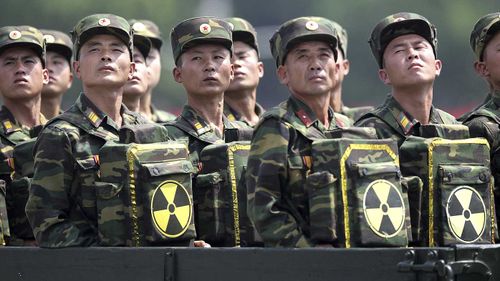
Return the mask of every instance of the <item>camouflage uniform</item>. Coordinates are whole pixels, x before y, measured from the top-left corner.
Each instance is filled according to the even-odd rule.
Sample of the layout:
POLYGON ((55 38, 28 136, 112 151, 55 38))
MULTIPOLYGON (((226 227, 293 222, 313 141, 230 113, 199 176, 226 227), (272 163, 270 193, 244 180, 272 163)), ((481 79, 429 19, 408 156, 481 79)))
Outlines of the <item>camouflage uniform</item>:
MULTIPOLYGON (((313 140, 326 138, 325 131, 337 128, 334 111, 329 108, 329 127, 325 128, 310 108, 297 98, 291 96, 288 100, 266 112, 256 126, 252 141, 246 177, 248 192, 248 215, 267 246, 290 247, 306 247, 313 246, 308 228, 309 216, 309 205, 305 182, 311 167, 311 147, 313 140)), ((299 42, 313 40, 323 41, 330 45, 335 55, 337 46, 337 35, 329 20, 318 17, 301 17, 285 22, 271 39, 271 49, 277 66, 283 65, 290 45, 299 42)))
MULTIPOLYGON (((9 245, 22 245, 24 240, 29 240, 34 239, 33 235, 24 211, 24 205, 20 205, 19 202, 24 202, 27 190, 13 190, 11 186, 12 175, 2 175, 3 179, 6 183, 6 200, 11 236, 9 240, 9 245)), ((20 124, 14 117, 11 112, 6 106, 2 106, 0 113, 0 141, 5 147, 1 148, 5 158, 11 158, 14 147, 21 142, 26 141, 36 136, 39 131, 41 126, 47 122, 45 118, 42 114, 39 116, 41 125, 29 128, 20 124)), ((42 65, 45 68, 45 60, 46 48, 43 34, 36 28, 29 26, 5 26, 0 29, 0 51, 2 51, 7 47, 12 47, 18 44, 22 44, 33 49, 41 59, 42 65)), ((1 170, 9 170, 13 171, 14 166, 12 162, 8 166, 1 170)), ((8 165, 4 161, 1 165, 8 165)))
MULTIPOLYGON (((157 25, 151 21, 147 20, 141 20, 133 19, 129 21, 129 22, 133 29, 135 35, 143 36, 149 39, 152 43, 152 47, 160 51, 163 42, 160 31, 157 25)), ((166 111, 157 109, 154 105, 150 105, 151 115, 151 121, 158 123, 164 123, 173 120, 177 117, 175 115, 166 111)))
MULTIPOLYGON (((427 19, 417 14, 404 12, 391 15, 385 18, 377 24, 373 30, 369 41, 371 49, 380 69, 383 69, 383 56, 385 49, 390 42, 397 37, 408 34, 418 34, 427 40, 433 48, 434 55, 436 56, 437 44, 436 29, 427 19)), ((409 135, 417 135, 419 131, 420 122, 403 109, 399 103, 390 94, 386 99, 385 103, 360 118, 355 124, 357 126, 372 127, 376 128, 378 136, 382 138, 392 138, 396 140, 399 147, 409 135)), ((432 106, 430 110, 429 123, 434 124, 459 124, 453 116, 432 106)))
MULTIPOLYGON (((400 104, 389 94, 386 101, 380 106, 360 118, 355 124, 355 126, 366 127, 372 127, 376 129, 379 138, 391 138, 397 141, 399 147, 405 141, 408 136, 413 135, 418 135, 420 125, 420 122, 414 118, 402 108, 400 104)), ((453 116, 441 110, 431 106, 429 121, 430 124, 458 124, 458 123, 453 116)))
MULTIPOLYGON (((340 113, 350 119, 353 123, 357 120, 363 115, 374 108, 372 106, 354 107, 348 107, 342 104, 340 113)), ((338 37, 338 43, 339 49, 342 53, 344 59, 347 59, 347 55, 348 37, 347 32, 341 25, 334 21, 331 22, 336 30, 338 37)))
MULTIPOLYGON (((117 141, 119 128, 117 124, 94 105, 85 95, 81 94, 74 105, 61 115, 51 120, 41 133, 35 147, 35 161, 34 176, 27 205, 26 212, 38 243, 42 247, 90 246, 98 244, 96 208, 96 194, 95 183, 98 178, 99 161, 96 156, 103 145, 108 141, 117 141)), ((132 39, 130 26, 125 19, 111 14, 95 14, 82 19, 75 27, 73 34, 75 59, 78 59, 79 49, 95 32, 110 34, 118 37, 127 45, 132 58, 132 39)), ((128 111, 123 105, 120 112, 124 124, 140 124, 148 122, 138 114, 128 111)))
MULTIPOLYGON (((471 137, 483 137, 487 139, 490 146, 491 156, 491 168, 495 181, 495 202, 497 207, 500 206, 500 189, 499 185, 500 181, 500 95, 500 89, 497 89, 489 94, 483 104, 477 108, 461 117, 464 124, 468 126, 471 137)), ((484 16, 478 20, 474 27, 470 37, 470 43, 478 61, 483 61, 483 52, 490 39, 500 32, 500 13, 496 12, 484 16)), ((499 217, 497 215, 497 222, 499 217)))
POLYGON ((153 105, 151 105, 151 115, 152 113, 151 121, 157 123, 164 123, 170 121, 175 120, 176 116, 176 115, 173 114, 163 110, 158 109, 153 105))
MULTIPOLYGON (((223 114, 227 117, 229 121, 240 121, 245 123, 249 125, 242 117, 237 111, 232 108, 226 103, 224 103, 224 105, 223 114)), ((256 103, 255 106, 255 113, 260 117, 264 114, 265 110, 260 104, 256 103)))

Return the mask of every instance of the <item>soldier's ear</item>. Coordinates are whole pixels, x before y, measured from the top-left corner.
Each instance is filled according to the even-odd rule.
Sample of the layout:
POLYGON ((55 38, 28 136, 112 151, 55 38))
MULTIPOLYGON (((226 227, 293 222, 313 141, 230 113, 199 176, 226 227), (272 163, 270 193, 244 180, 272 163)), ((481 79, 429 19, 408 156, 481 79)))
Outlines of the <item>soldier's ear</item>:
POLYGON ((231 82, 234 78, 234 64, 231 63, 230 79, 231 82))
POLYGON ((289 79, 286 66, 282 65, 280 65, 277 70, 277 73, 280 83, 284 85, 287 85, 289 81, 289 79))
POLYGON ((350 70, 350 64, 349 60, 343 60, 341 63, 341 71, 343 71, 344 75, 348 75, 348 74, 350 70))
POLYGON ((474 68, 477 74, 480 76, 485 78, 489 76, 489 72, 488 68, 487 68, 485 63, 480 61, 475 61, 474 64, 474 68))
POLYGON ((175 66, 172 71, 173 76, 174 80, 178 83, 182 83, 183 81, 182 77, 182 73, 181 69, 177 66, 175 66))
POLYGON ((257 63, 258 73, 259 78, 262 78, 264 74, 264 67, 263 62, 260 61, 257 63))
POLYGON ((391 85, 390 77, 389 76, 386 72, 385 69, 379 69, 378 73, 379 77, 379 78, 383 83, 387 85, 391 85))
POLYGON ((135 62, 131 62, 128 76, 128 80, 131 80, 135 72, 136 67, 135 62))
POLYGON ((439 76, 442 68, 442 61, 437 59, 435 61, 436 76, 439 76))
POLYGON ((43 77, 43 84, 45 85, 49 83, 49 73, 48 69, 44 68, 46 69, 43 69, 42 73, 43 77))
POLYGON ((81 80, 80 69, 79 61, 73 61, 73 66, 74 72, 77 78, 78 76, 79 80, 80 78, 81 80))

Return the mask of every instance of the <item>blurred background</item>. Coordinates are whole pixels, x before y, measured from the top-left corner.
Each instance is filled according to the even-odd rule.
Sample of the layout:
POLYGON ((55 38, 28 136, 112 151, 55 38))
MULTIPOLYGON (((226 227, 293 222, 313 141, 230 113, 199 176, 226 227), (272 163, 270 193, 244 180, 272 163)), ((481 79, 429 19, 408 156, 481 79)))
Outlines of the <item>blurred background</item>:
MULTIPOLYGON (((247 19, 256 27, 263 61, 265 65, 265 74, 259 86, 258 101, 266 108, 272 107, 288 97, 288 90, 278 83, 275 72, 276 68, 270 54, 268 40, 280 24, 289 19, 301 16, 323 16, 336 21, 347 30, 349 38, 347 56, 351 64, 351 71, 344 81, 343 99, 347 106, 376 105, 382 103, 390 89, 378 80, 377 65, 367 42, 372 29, 378 21, 390 14, 402 11, 419 13, 426 17, 438 28, 438 58, 443 61, 443 69, 435 84, 434 101, 435 105, 457 116, 473 108, 484 99, 488 90, 486 83, 476 75, 473 69, 474 56, 469 44, 470 32, 478 18, 488 13, 500 11, 500 0, 422 0, 418 1, 398 0, 369 0, 347 1, 317 0, 312 1, 300 0, 257 0, 247 1, 225 0, 144 0, 140 1, 122 0, 2 0, 0 15, 0 25, 30 25, 40 28, 54 29, 69 32, 77 21, 92 13, 113 13, 129 19, 149 19, 157 23, 163 34, 164 44, 162 48, 162 79, 153 96, 153 101, 157 107, 178 113, 186 100, 183 88, 172 79, 173 64, 169 38, 170 29, 178 22, 187 18, 206 15, 222 17, 238 16, 247 19)), ((74 101, 81 89, 80 81, 75 81, 72 88, 63 99, 63 108, 68 108, 74 101)))

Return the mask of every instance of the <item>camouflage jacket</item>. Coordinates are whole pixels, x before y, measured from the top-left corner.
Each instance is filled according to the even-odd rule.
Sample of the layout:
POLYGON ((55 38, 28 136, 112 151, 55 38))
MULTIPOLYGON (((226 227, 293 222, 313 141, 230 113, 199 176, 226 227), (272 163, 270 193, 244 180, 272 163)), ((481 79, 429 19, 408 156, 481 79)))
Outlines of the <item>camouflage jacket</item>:
MULTIPOLYGON (((20 187, 13 188, 11 180, 13 174, 4 173, 13 169, 12 164, 7 162, 8 158, 13 156, 13 151, 15 146, 20 143, 35 137, 42 125, 35 127, 31 129, 20 124, 14 117, 7 107, 3 106, 0 112, 0 141, 4 146, 0 152, 4 154, 0 165, 4 165, 0 169, 2 172, 1 179, 5 180, 6 184, 6 205, 10 228, 11 235, 9 239, 9 245, 24 245, 23 240, 30 240, 34 239, 31 234, 32 231, 27 220, 24 209, 24 204, 18 204, 21 202, 25 203, 26 198, 27 186, 24 190, 19 190, 20 187), (20 200, 18 198, 25 198, 20 200)), ((45 118, 42 114, 39 119, 42 124, 47 123, 45 118)))
MULTIPOLYGON (((53 248, 58 247, 81 246, 98 245, 96 207, 96 197, 95 182, 98 177, 99 160, 97 156, 100 149, 107 141, 117 141, 119 128, 115 122, 96 107, 85 95, 81 94, 74 105, 69 109, 49 122, 40 134, 34 149, 35 155, 34 175, 26 208, 26 212, 39 246, 53 248)), ((121 114, 124 124, 141 124, 149 122, 139 114, 129 111, 122 105, 121 114)))
MULTIPOLYGON (((242 117, 237 111, 230 107, 230 105, 226 103, 224 103, 223 113, 227 118, 230 121, 240 121, 245 123, 249 125, 242 117)), ((255 111, 256 115, 260 117, 264 114, 265 110, 260 104, 256 103, 255 106, 255 111)))
MULTIPOLYGON (((205 120, 204 118, 197 114, 193 108, 188 105, 185 105, 181 114, 173 121, 166 123, 165 125, 168 131, 168 135, 174 140, 182 140, 187 142, 189 147, 190 157, 194 167, 199 169, 199 157, 201 150, 209 144, 224 143, 223 136, 218 135, 205 120)), ((248 126, 241 122, 236 121, 234 122, 229 121, 224 115, 223 117, 224 129, 233 128, 247 128, 248 126)))
MULTIPOLYGON (((362 116, 355 124, 356 126, 365 127, 374 127, 376 130, 379 138, 392 138, 398 142, 398 148, 409 135, 418 135, 418 127, 420 127, 420 122, 414 118, 407 112, 406 113, 399 103, 390 94, 384 103, 370 112, 362 116)), ((432 106, 430 114, 430 124, 459 124, 453 116, 443 111, 432 106)))
POLYGON ((158 109, 153 105, 150 106, 151 112, 151 121, 157 123, 164 123, 170 121, 175 120, 176 116, 173 114, 166 111, 160 110, 158 109))
POLYGON ((341 111, 340 113, 346 116, 350 119, 351 119, 353 123, 359 119, 362 116, 370 111, 374 109, 375 108, 371 106, 353 107, 342 106, 341 111))
POLYGON ((490 145, 490 150, 492 155, 492 159, 491 163, 492 167, 492 171, 495 177, 495 185, 499 187, 500 179, 500 159, 500 155, 498 155, 500 151, 500 92, 498 92, 492 96, 481 106, 475 110, 467 114, 463 121, 464 125, 468 126, 471 137, 481 137, 486 138, 490 145))
POLYGON ((290 97, 288 100, 266 112, 256 126, 252 140, 246 175, 248 192, 248 214, 262 238, 266 246, 279 247, 307 247, 312 246, 307 228, 309 217, 309 208, 307 192, 305 188, 305 181, 311 167, 311 146, 313 140, 326 138, 325 131, 337 128, 337 124, 332 110, 330 109, 329 116, 330 126, 326 129, 310 108, 294 97, 290 97))

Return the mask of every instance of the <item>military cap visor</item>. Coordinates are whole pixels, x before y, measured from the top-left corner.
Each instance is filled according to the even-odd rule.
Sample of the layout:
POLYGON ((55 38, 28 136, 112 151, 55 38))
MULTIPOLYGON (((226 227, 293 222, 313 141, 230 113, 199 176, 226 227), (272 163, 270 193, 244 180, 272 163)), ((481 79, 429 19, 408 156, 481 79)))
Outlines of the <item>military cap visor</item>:
POLYGON ((482 61, 484 49, 488 43, 500 30, 500 12, 489 14, 479 19, 475 25, 470 37, 470 44, 474 52, 479 60, 482 61))
POLYGON ((61 55, 71 64, 72 50, 72 42, 68 35, 58 31, 41 29, 40 31, 44 34, 44 36, 46 43, 46 47, 47 51, 53 52, 57 53, 61 55))
POLYGON ((111 35, 116 37, 121 41, 127 46, 129 45, 130 35, 124 31, 123 30, 111 27, 95 27, 85 31, 80 35, 79 40, 79 46, 80 48, 89 40, 93 37, 97 35, 111 35))
POLYGON ((45 67, 45 54, 46 50, 45 41, 41 32, 37 29, 33 27, 29 26, 7 26, 0 28, 0 53, 2 53, 6 50, 12 48, 24 47, 31 49, 40 57, 43 67, 45 67))
POLYGON ((147 20, 141 20, 131 19, 129 22, 133 29, 135 34, 146 37, 151 41, 152 45, 155 49, 160 50, 162 45, 163 45, 163 40, 162 40, 160 31, 157 25, 151 21, 147 20))
POLYGON ((152 45, 151 40, 148 38, 143 36, 135 35, 134 33, 133 39, 134 47, 136 47, 145 59, 147 58, 151 49, 152 45))
POLYGON ((252 33, 244 31, 233 31, 233 42, 240 41, 248 45, 254 49, 256 50, 257 54, 259 54, 259 51, 256 39, 252 33))
POLYGON ((191 18, 178 23, 172 30, 170 36, 171 38, 172 50, 175 63, 177 64, 180 56, 189 49, 202 44, 220 44, 229 50, 232 57, 232 32, 229 23, 220 19, 213 17, 198 17, 196 18, 191 18))
POLYGON ((334 57, 336 61, 338 56, 337 51, 338 42, 337 37, 333 36, 330 34, 309 34, 307 35, 303 35, 299 37, 292 38, 288 41, 283 43, 284 47, 284 53, 282 58, 278 58, 277 62, 277 66, 283 65, 289 52, 299 44, 303 42, 315 41, 319 41, 324 42, 329 45, 334 53, 334 57))
POLYGON ((429 42, 433 49, 435 57, 437 53, 436 51, 437 47, 436 31, 433 26, 426 20, 419 18, 414 18, 412 19, 405 19, 388 24, 377 33, 377 31, 379 26, 375 27, 369 42, 373 53, 378 63, 380 68, 383 68, 383 55, 387 46, 388 46, 391 41, 400 36, 411 34, 415 34, 421 36, 429 42))

